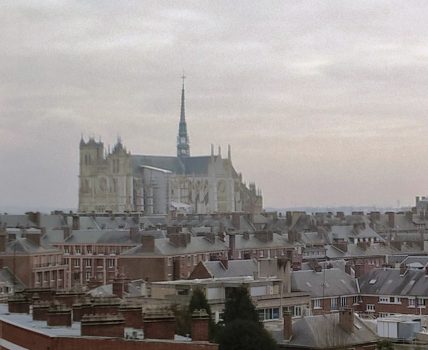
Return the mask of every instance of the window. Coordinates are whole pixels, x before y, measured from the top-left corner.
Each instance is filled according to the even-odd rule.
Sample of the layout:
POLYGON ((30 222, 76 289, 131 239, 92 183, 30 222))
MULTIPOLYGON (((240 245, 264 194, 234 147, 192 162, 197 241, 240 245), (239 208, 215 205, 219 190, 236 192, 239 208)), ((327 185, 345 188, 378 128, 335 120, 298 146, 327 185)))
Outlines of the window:
POLYGON ((380 298, 379 296, 379 303, 388 303, 389 301, 388 297, 381 296, 380 298))
POLYGON ((86 250, 88 254, 92 254, 92 246, 88 246, 87 245, 86 250))
POLYGON ((426 299, 419 297, 417 299, 417 306, 420 307, 425 307, 426 305, 426 299))
POLYGON ((279 320, 279 308, 275 307, 273 308, 262 309, 258 310, 259 315, 259 319, 260 321, 273 320, 279 320))
POLYGON ((92 266, 92 262, 91 259, 84 259, 84 264, 86 267, 90 267, 92 266))
POLYGON ((85 277, 86 281, 89 281, 91 278, 91 272, 90 271, 86 271, 85 273, 85 277))
POLYGON ((314 299, 313 304, 314 309, 320 309, 321 307, 321 299, 314 299))
POLYGON ((109 268, 113 268, 115 265, 115 260, 113 259, 107 259, 107 265, 109 268))
POLYGON ((331 298, 331 310, 337 310, 338 305, 337 301, 338 303, 338 298, 331 298))
POLYGON ((347 305, 347 297, 340 297, 340 303, 341 307, 346 307, 347 305))
POLYGON ((78 259, 73 259, 73 266, 78 267, 80 266, 80 260, 78 259))
POLYGON ((302 314, 302 310, 301 306, 294 306, 293 309, 293 316, 298 317, 300 317, 302 314))
POLYGON ((412 298, 408 298, 408 307, 415 307, 415 299, 413 296, 412 298))
POLYGON ((367 304, 366 307, 366 311, 369 312, 374 312, 375 310, 375 305, 373 304, 367 304))
POLYGON ((358 304, 358 296, 353 296, 353 305, 358 304))

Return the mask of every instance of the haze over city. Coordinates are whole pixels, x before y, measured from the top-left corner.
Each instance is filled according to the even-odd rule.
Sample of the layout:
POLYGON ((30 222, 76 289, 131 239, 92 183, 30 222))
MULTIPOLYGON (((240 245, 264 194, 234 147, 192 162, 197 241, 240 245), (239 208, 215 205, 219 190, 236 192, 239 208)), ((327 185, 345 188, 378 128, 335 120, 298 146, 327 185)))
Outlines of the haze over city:
POLYGON ((1 33, 0 80, 0 208, 77 208, 79 159, 78 148, 81 135, 99 137, 107 144, 113 145, 120 134, 125 146, 134 153, 174 155, 180 107, 181 73, 186 73, 186 114, 192 154, 209 154, 211 144, 222 147, 223 156, 227 156, 227 145, 231 143, 233 165, 244 174, 244 180, 255 182, 263 191, 264 207, 363 205, 393 206, 413 204, 414 196, 426 193, 427 118, 428 42, 427 3, 419 1, 297 2, 157 2, 136 2, 3 1, 0 5, 1 33))

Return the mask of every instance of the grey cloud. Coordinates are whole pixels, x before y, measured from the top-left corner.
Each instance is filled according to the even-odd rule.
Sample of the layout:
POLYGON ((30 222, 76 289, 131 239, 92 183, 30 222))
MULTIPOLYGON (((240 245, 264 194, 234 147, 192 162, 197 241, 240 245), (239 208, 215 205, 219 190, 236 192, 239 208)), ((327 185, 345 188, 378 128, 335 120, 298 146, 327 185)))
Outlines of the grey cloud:
POLYGON ((175 3, 159 1, 144 2, 88 1, 5 1, 0 4, 0 22, 2 28, 0 62, 0 147, 2 147, 0 177, 1 206, 42 202, 51 207, 74 207, 77 201, 78 144, 81 134, 100 136, 110 145, 120 133, 127 147, 135 153, 174 154, 179 108, 180 75, 183 68, 186 72, 187 112, 192 152, 198 154, 209 153, 209 144, 232 144, 234 163, 247 180, 256 181, 264 191, 266 206, 349 204, 392 204, 398 199, 410 204, 415 194, 426 193, 421 174, 428 172, 425 162, 427 143, 426 102, 428 71, 427 56, 428 4, 423 1, 370 1, 346 2, 337 0, 328 2, 310 1, 227 2, 191 1, 175 3))

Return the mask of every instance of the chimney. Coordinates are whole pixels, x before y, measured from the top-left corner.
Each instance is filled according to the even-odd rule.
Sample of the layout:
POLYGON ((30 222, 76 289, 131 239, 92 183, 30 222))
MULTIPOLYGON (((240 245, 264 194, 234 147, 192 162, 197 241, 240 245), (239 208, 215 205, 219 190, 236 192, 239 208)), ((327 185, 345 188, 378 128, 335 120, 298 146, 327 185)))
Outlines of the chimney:
POLYGON ((344 212, 340 211, 336 212, 336 217, 339 219, 343 219, 345 217, 344 212))
POLYGON ((343 252, 347 252, 348 250, 348 242, 346 240, 340 239, 335 239, 333 242, 333 246, 342 251, 343 252))
POLYGON ((171 312, 159 310, 147 310, 144 317, 144 339, 174 339, 175 335, 175 330, 176 326, 175 319, 171 312))
POLYGON ((130 236, 130 240, 133 242, 138 242, 139 238, 138 240, 139 234, 139 228, 137 227, 131 227, 129 230, 130 236))
POLYGON ((196 310, 192 313, 191 330, 191 335, 192 341, 209 341, 209 316, 205 309, 196 310))
POLYGON ((232 224, 235 228, 236 230, 240 230, 240 213, 238 213, 234 212, 233 214, 232 212, 232 224))
POLYGON ((340 325, 346 332, 351 333, 354 331, 354 313, 352 308, 344 308, 339 311, 339 323, 340 325))
POLYGON ((386 213, 388 217, 388 223, 390 228, 394 228, 395 226, 395 213, 393 212, 388 212, 386 213))
POLYGON ((58 305, 56 306, 52 306, 52 307, 48 309, 47 316, 47 326, 52 327, 58 326, 65 327, 71 327, 72 323, 72 320, 71 309, 67 307, 64 305, 58 305))
POLYGON ((292 316, 290 311, 285 311, 283 314, 283 332, 284 340, 287 341, 291 340, 292 336, 293 336, 292 321, 292 316))
POLYGON ((6 231, 4 230, 0 230, 0 252, 5 252, 7 247, 8 240, 8 236, 6 231))
POLYGON ((80 217, 77 215, 73 215, 72 218, 72 230, 80 230, 80 217))
POLYGON ((185 235, 187 234, 179 233, 172 233, 168 235, 169 237, 170 242, 177 247, 186 247, 188 242, 188 237, 185 235))
POLYGON ((144 235, 144 233, 141 237, 142 251, 146 253, 153 252, 155 251, 155 240, 154 236, 150 235, 144 235))
POLYGON ((119 298, 123 298, 124 297, 124 293, 126 292, 128 288, 128 282, 130 281, 122 276, 119 276, 113 280, 112 287, 112 293, 119 298))
POLYGON ((228 257, 229 259, 233 259, 235 255, 236 245, 236 238, 235 234, 229 234, 229 246, 228 257))
POLYGON ((123 316, 119 315, 104 314, 102 315, 83 315, 81 322, 81 336, 89 336, 108 337, 123 338, 124 334, 125 322, 123 316))
POLYGON ((29 241, 30 241, 35 245, 38 247, 40 246, 40 233, 27 233, 29 232, 25 233, 25 238, 29 241))

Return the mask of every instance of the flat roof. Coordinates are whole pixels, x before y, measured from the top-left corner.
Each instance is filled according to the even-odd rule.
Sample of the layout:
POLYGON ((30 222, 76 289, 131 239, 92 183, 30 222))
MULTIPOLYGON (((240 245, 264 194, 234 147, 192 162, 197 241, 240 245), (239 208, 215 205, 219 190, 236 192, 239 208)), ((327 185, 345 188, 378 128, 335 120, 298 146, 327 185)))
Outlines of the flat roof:
POLYGON ((64 336, 81 336, 81 327, 80 322, 73 322, 71 327, 48 327, 46 321, 34 321, 31 314, 27 314, 9 313, 7 304, 0 304, 0 320, 33 331, 46 335, 53 337, 64 336))

